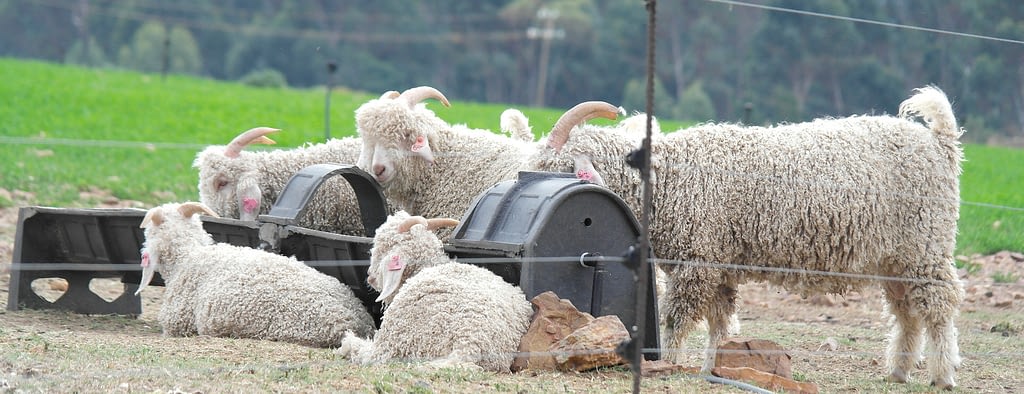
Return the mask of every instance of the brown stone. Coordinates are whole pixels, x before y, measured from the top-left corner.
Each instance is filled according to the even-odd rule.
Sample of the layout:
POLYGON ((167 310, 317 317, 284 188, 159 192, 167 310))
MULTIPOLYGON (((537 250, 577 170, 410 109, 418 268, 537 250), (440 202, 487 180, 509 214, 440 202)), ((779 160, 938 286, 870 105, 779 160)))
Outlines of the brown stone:
POLYGON ((555 293, 548 291, 538 295, 531 300, 534 312, 530 325, 519 346, 519 354, 515 358, 512 365, 512 371, 518 371, 529 369, 556 369, 556 362, 549 350, 551 346, 564 338, 577 329, 594 320, 593 316, 577 310, 568 299, 559 299, 555 293))
POLYGON ((808 382, 798 382, 792 379, 746 367, 716 367, 712 369, 712 374, 718 377, 750 383, 762 388, 790 393, 815 394, 819 392, 816 384, 808 382))
POLYGON ((606 315, 598 318, 577 329, 564 338, 553 345, 550 350, 553 354, 559 370, 580 372, 598 368, 625 364, 626 360, 617 354, 615 350, 622 342, 630 337, 624 325, 616 315, 606 315))
POLYGON ((736 338, 726 340, 719 344, 718 353, 715 358, 715 366, 737 368, 746 367, 787 378, 791 378, 791 358, 784 348, 771 341, 759 339, 736 338))

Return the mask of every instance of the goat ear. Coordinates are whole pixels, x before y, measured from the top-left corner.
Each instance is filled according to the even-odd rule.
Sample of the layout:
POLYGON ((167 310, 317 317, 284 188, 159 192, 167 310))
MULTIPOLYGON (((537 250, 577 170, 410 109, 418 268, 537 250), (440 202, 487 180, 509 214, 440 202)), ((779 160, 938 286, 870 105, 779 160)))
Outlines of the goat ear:
POLYGON ((380 302, 393 296, 399 286, 405 269, 406 269, 407 265, 399 256, 394 255, 389 258, 383 274, 381 277, 381 286, 380 295, 376 298, 375 302, 380 302))
POLYGON ((262 192, 258 184, 253 177, 247 176, 243 176, 239 181, 236 187, 236 194, 239 219, 245 221, 254 221, 259 213, 262 203, 262 192))
POLYGON ((149 248, 143 248, 141 255, 141 265, 143 269, 142 278, 139 286, 134 295, 139 295, 144 288, 146 288, 153 278, 155 272, 159 265, 159 256, 156 254, 149 254, 149 248))
POLYGON ((574 172, 577 178, 593 183, 604 186, 606 184, 598 171, 597 171, 589 157, 582 155, 578 155, 574 157, 574 172))
POLYGON ((427 137, 423 135, 419 135, 411 146, 410 149, 414 154, 419 156, 425 160, 429 163, 434 163, 434 157, 428 141, 427 137))

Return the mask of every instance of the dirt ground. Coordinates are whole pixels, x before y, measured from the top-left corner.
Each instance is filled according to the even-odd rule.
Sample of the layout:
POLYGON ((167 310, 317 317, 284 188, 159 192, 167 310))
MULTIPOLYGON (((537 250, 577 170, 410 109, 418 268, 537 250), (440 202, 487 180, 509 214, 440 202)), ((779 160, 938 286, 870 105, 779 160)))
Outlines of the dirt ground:
MULTIPOLYGON (((630 375, 623 368, 576 374, 552 373, 502 375, 467 372, 429 372, 410 365, 355 367, 327 350, 263 341, 210 338, 163 338, 155 318, 163 289, 152 286, 143 292, 143 314, 136 319, 112 316, 85 316, 53 311, 0 311, 0 349, 0 387, 0 391, 89 392, 221 392, 258 391, 321 392, 325 391, 402 392, 630 392, 630 375)), ((842 297, 828 295, 805 298, 762 283, 742 286, 740 318, 743 336, 774 340, 791 351, 795 379, 817 383, 823 392, 930 392, 925 369, 915 370, 908 385, 882 383, 885 342, 888 329, 877 285, 842 297)), ((959 392, 1024 392, 1024 332, 1024 254, 1006 251, 987 256, 958 256, 965 266, 960 271, 968 295, 957 324, 964 364, 958 374, 959 392)), ((666 376, 643 379, 643 392, 739 392, 733 388, 710 384, 692 376, 666 376)), ((1 208, 0 213, 0 300, 6 301, 18 208, 1 208)), ((118 280, 94 280, 93 291, 111 300, 124 290, 118 280)), ((700 365, 702 332, 694 332, 684 350, 690 366, 700 365)), ((40 279, 32 287, 40 294, 53 299, 61 293, 61 279, 40 279)), ((95 207, 137 206, 137 202, 93 201, 95 207)), ((26 205, 31 196, 7 196, 17 204, 26 205)))

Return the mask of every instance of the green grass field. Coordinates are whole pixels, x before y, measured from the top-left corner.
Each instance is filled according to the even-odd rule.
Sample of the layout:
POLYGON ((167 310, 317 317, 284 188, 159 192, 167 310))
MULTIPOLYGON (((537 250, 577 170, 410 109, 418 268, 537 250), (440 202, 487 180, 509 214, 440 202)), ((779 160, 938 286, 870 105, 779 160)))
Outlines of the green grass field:
MULTIPOLYGON (((25 191, 34 194, 33 204, 56 206, 82 206, 81 192, 97 187, 120 199, 137 200, 147 205, 197 199, 196 174, 190 165, 197 151, 210 144, 224 144, 240 132, 255 126, 270 126, 284 130, 274 136, 281 148, 324 141, 324 89, 257 89, 238 84, 191 77, 150 75, 125 71, 78 68, 24 60, 0 59, 0 175, 0 189, 25 191)), ((1024 251, 1024 211, 1000 208, 975 203, 1024 208, 1024 150, 972 145, 967 145, 963 177, 959 253, 984 253, 1006 249, 1024 251)), ((428 105, 444 120, 497 131, 499 115, 508 105, 461 102, 451 96, 453 106, 447 109, 432 101, 428 105)), ((354 132, 353 112, 360 104, 383 93, 354 92, 339 89, 331 94, 331 137, 351 136, 354 132)), ((546 133, 565 109, 522 108, 537 135, 546 133)), ((662 129, 673 130, 681 124, 662 120, 662 129)), ((0 207, 15 204, 0 197, 0 207)))

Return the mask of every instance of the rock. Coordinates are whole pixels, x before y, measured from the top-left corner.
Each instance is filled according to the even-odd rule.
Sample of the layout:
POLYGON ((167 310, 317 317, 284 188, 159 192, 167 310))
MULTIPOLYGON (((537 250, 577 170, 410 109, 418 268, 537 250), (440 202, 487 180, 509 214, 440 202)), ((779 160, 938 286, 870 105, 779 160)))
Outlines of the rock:
POLYGON ((597 318, 574 331, 564 338, 553 345, 549 350, 553 354, 559 370, 580 372, 604 367, 624 364, 628 362, 617 354, 615 350, 622 342, 631 336, 617 315, 605 315, 597 318))
POLYGON ((520 354, 515 357, 512 366, 512 371, 519 371, 527 369, 556 369, 556 363, 553 355, 548 352, 551 346, 564 338, 577 329, 594 320, 592 315, 578 311, 569 300, 559 299, 555 293, 548 291, 538 295, 531 300, 534 311, 529 328, 521 340, 518 350, 520 354))
POLYGON ((787 393, 794 393, 815 394, 819 392, 816 384, 808 382, 798 382, 788 378, 746 367, 716 367, 712 369, 712 374, 719 377, 751 383, 759 387, 771 390, 784 391, 787 393))
POLYGON ((715 367, 726 367, 735 368, 746 367, 787 378, 791 378, 791 357, 784 348, 771 341, 759 339, 739 338, 726 339, 718 347, 719 352, 715 358, 715 367))
POLYGON ((1024 262, 1024 253, 1010 252, 1009 257, 1013 260, 1017 262, 1024 262))

